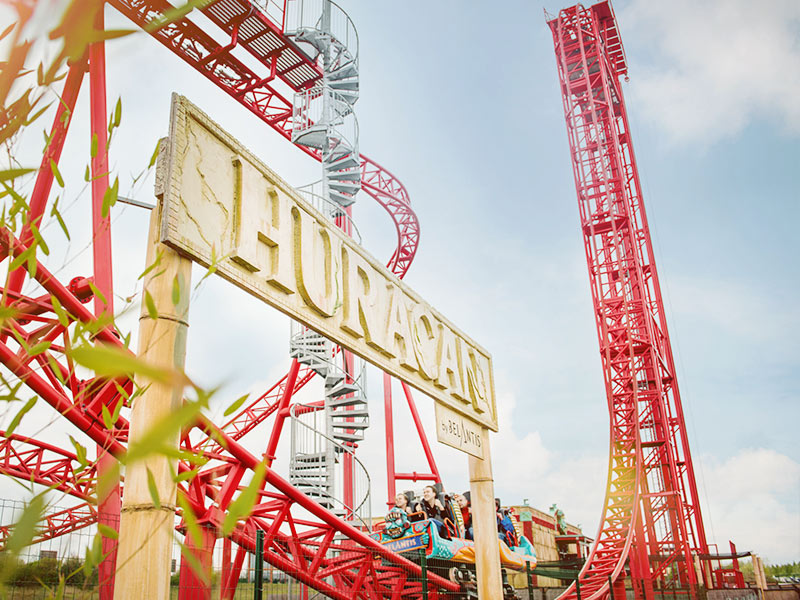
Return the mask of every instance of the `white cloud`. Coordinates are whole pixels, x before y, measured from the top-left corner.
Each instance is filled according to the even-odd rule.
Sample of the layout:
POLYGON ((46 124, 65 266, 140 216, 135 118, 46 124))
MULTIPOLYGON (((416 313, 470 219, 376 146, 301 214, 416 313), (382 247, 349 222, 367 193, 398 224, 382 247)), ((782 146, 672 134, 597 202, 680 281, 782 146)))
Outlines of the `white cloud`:
POLYGON ((777 0, 767 4, 736 0, 677 0, 669 3, 635 0, 620 13, 620 21, 631 67, 631 95, 636 103, 636 112, 655 122, 675 142, 710 143, 733 136, 755 119, 767 119, 785 132, 800 133, 800 105, 796 100, 800 93, 800 47, 797 43, 797 29, 800 24, 800 4, 791 0, 777 0), (648 64, 641 58, 648 49, 654 53, 654 60, 648 64))
POLYGON ((717 542, 721 551, 726 551, 729 538, 736 543, 738 550, 751 550, 774 565, 796 560, 800 552, 800 463, 771 449, 745 449, 721 462, 715 458, 706 456, 701 459, 698 475, 704 482, 705 496, 701 501, 708 540, 717 542))

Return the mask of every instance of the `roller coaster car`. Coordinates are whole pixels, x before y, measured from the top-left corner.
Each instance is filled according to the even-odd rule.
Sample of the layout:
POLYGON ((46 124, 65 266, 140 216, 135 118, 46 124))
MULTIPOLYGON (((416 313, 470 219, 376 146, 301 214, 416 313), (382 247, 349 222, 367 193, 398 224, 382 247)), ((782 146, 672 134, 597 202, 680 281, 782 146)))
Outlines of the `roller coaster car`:
MULTIPOLYGON (((428 569, 461 585, 467 598, 477 597, 475 593, 475 551, 474 542, 464 538, 464 530, 460 510, 448 501, 447 506, 453 519, 447 519, 445 524, 452 538, 446 540, 440 536, 437 527, 421 513, 406 514, 402 509, 393 509, 386 515, 384 528, 370 535, 387 548, 419 564, 424 553, 428 569)), ((504 597, 514 599, 514 592, 507 579, 507 570, 524 571, 527 561, 533 569, 537 562, 535 550, 530 542, 522 534, 513 536, 507 535, 506 541, 498 539, 498 549, 501 561, 504 597)))

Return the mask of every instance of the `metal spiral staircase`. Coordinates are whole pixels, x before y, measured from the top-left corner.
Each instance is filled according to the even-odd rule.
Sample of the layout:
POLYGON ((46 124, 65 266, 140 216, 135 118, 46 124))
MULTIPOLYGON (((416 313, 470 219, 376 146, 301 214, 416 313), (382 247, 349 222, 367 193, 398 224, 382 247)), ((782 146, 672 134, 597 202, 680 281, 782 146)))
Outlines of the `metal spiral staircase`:
MULTIPOLYGON (((295 93, 292 114, 292 140, 295 144, 320 151, 323 177, 318 183, 305 186, 301 193, 325 216, 350 233, 354 230, 347 208, 352 205, 361 186, 361 170, 358 149, 358 126, 352 106, 358 98, 358 41, 355 27, 341 8, 328 0, 294 0, 287 5, 285 34, 321 69, 323 76, 312 88, 295 93)), ((291 443, 290 482, 321 505, 347 520, 359 520, 363 511, 369 511, 369 477, 354 455, 355 444, 363 439, 369 420, 364 387, 364 362, 339 349, 324 337, 293 321, 290 342, 290 355, 322 377, 325 383, 325 398, 322 405, 294 405, 291 414, 291 443), (350 470, 351 477, 343 477, 344 469, 350 470)))
POLYGON ((323 506, 347 520, 356 520, 365 524, 369 522, 369 477, 367 471, 354 455, 355 444, 364 439, 364 431, 370 425, 365 392, 365 363, 360 359, 350 359, 325 337, 293 321, 290 342, 290 355, 319 375, 324 380, 325 398, 322 404, 294 404, 291 410, 291 438, 290 483, 323 506), (347 458, 353 467, 353 498, 343 499, 343 468, 347 458))
POLYGON ((292 140, 295 144, 319 150, 322 156, 324 196, 343 207, 352 205, 361 186, 361 172, 358 148, 358 125, 352 108, 359 96, 358 61, 358 37, 353 23, 342 9, 328 0, 299 0, 288 4, 286 34, 322 68, 323 76, 313 88, 295 93, 292 114, 292 140))

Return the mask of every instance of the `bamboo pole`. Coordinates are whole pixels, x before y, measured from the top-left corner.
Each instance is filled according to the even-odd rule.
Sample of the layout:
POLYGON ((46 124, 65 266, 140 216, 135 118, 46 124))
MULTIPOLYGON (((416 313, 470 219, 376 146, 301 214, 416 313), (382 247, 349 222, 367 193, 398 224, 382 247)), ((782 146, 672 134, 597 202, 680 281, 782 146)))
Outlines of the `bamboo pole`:
MULTIPOLYGON (((115 591, 114 600, 170 600, 170 570, 176 498, 176 484, 173 479, 178 460, 155 453, 126 468, 122 510, 115 591), (160 506, 155 503, 148 485, 148 470, 152 475, 160 506)), ((159 367, 183 370, 185 361, 191 270, 191 262, 159 242, 160 209, 152 210, 147 251, 147 265, 151 266, 160 252, 160 265, 149 272, 144 285, 154 301, 158 315, 152 319, 143 301, 139 330, 139 358, 159 367), (173 304, 173 282, 178 284, 179 300, 177 305, 173 304)), ((131 416, 129 444, 134 444, 145 436, 153 425, 180 407, 183 390, 137 376, 137 384, 146 391, 134 400, 131 416)), ((180 432, 167 442, 177 448, 180 432)))
POLYGON ((494 491, 488 428, 482 428, 481 439, 483 446, 484 458, 480 459, 471 455, 468 457, 471 497, 472 516, 474 533, 478 594, 480 600, 502 600, 503 596, 501 569, 498 544, 497 523, 494 496, 494 491))

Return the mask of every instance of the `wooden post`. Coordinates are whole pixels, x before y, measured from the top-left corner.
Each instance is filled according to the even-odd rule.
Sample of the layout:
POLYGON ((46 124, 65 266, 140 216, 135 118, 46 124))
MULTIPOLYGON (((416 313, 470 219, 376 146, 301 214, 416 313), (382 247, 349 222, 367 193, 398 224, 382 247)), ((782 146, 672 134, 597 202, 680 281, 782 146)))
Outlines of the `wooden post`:
POLYGON ((498 542, 496 514, 488 428, 483 427, 480 435, 483 446, 483 460, 469 455, 469 469, 472 515, 475 547, 478 593, 480 600, 502 600, 503 596, 501 569, 498 542))
MULTIPOLYGON (((153 455, 126 467, 114 600, 170 600, 170 562, 173 539, 176 490, 173 474, 177 468, 177 460, 160 454, 153 455), (153 476, 161 507, 155 505, 148 486, 148 469, 153 476)), ((151 318, 143 301, 139 331, 139 358, 158 367, 183 369, 185 360, 191 271, 191 262, 159 242, 160 208, 155 208, 151 215, 146 264, 151 266, 160 252, 161 258, 159 266, 148 273, 144 286, 151 296, 158 311, 157 319, 151 318), (176 280, 179 286, 180 298, 177 305, 173 304, 173 284, 176 280)), ((132 402, 129 445, 145 437, 152 426, 181 406, 182 390, 137 376, 137 384, 146 391, 132 402)), ((170 445, 177 447, 180 433, 176 431, 170 445)))

